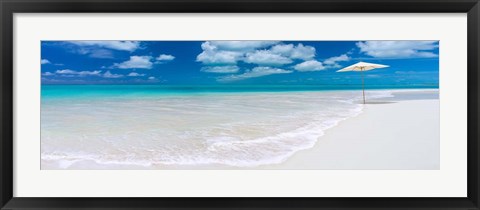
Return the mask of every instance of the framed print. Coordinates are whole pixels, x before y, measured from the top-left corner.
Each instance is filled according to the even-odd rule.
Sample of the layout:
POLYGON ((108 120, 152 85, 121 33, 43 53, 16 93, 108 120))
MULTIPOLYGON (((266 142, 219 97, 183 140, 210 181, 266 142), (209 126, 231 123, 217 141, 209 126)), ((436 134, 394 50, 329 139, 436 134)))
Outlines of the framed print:
POLYGON ((335 2, 319 1, 230 1, 106 1, 2 1, 2 58, 2 78, 1 209, 213 209, 270 209, 277 208, 300 209, 312 208, 325 209, 478 209, 478 50, 478 1, 343 1, 335 2))
POLYGON ((373 169, 377 170, 400 169, 434 170, 440 168, 439 139, 438 41, 209 41, 42 41, 41 106, 41 170, 97 169, 101 170, 124 169, 143 169, 147 170, 182 169, 194 170, 201 169, 223 170, 304 169, 373 169), (322 56, 320 49, 332 48, 348 51, 339 55, 332 55, 321 62, 313 58, 322 56), (383 62, 389 65, 363 62, 342 66, 357 59, 364 50, 371 62, 383 62), (69 53, 72 48, 88 55, 81 63, 77 53, 69 53), (397 54, 376 46, 407 49, 397 54), (369 108, 379 115, 365 120, 369 108), (126 60, 112 64, 113 54, 126 60), (394 66, 412 66, 410 72, 394 66), (131 51, 155 55, 132 55, 131 51), (69 123, 73 119, 82 119, 82 123, 69 123), (104 70, 94 70, 99 62, 104 70), (360 48, 360 53, 351 51, 355 47, 360 48), (340 128, 349 125, 345 121, 352 121, 351 127, 340 128), (166 49, 166 55, 156 49, 166 49), (339 136, 335 134, 334 128, 338 128, 339 136), (383 107, 384 111, 372 110, 383 107), (367 108, 367 103, 376 105, 367 108))

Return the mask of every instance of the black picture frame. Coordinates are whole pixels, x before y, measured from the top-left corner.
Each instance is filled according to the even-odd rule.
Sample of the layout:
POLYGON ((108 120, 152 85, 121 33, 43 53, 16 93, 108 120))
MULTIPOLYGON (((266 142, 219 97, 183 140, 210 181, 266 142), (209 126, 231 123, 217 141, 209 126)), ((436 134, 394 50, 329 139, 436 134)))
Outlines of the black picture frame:
POLYGON ((479 59, 479 20, 480 6, 478 0, 364 0, 234 0, 227 1, 215 0, 73 0, 0 0, 1 14, 1 54, 0 58, 1 68, 0 80, 1 110, 0 178, 0 203, 1 209, 206 209, 294 209, 298 210, 305 209, 479 209, 479 123, 479 59), (13 103, 13 13, 121 13, 201 13, 205 12, 214 13, 277 13, 281 12, 296 13, 467 13, 468 23, 468 158, 468 196, 464 198, 353 198, 168 198, 71 198, 13 197, 13 111, 15 107, 13 103))

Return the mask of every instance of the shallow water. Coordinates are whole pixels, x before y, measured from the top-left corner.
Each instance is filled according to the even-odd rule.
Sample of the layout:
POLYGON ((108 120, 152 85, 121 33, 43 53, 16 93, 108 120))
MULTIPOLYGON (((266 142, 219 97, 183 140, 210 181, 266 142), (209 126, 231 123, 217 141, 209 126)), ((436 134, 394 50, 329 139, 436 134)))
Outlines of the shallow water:
MULTIPOLYGON (((310 91, 306 92, 275 92, 195 94, 168 95, 156 94, 118 94, 107 96, 102 96, 62 97, 44 97, 42 92, 41 125, 41 140, 42 160, 51 162, 59 169, 67 169, 73 164, 84 161, 92 161, 97 164, 116 165, 132 165, 147 168, 159 168, 170 165, 189 166, 208 164, 216 164, 237 167, 250 167, 281 163, 298 151, 312 147, 325 130, 334 126, 339 122, 361 113, 363 105, 358 103, 361 99, 361 91, 310 91)), ((384 90, 367 91, 367 99, 379 99, 392 97, 392 91, 384 90)))

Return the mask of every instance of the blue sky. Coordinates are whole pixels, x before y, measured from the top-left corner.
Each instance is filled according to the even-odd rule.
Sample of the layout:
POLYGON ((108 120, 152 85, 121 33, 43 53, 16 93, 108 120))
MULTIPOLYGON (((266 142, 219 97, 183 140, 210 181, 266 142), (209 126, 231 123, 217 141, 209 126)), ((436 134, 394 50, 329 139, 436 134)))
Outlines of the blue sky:
POLYGON ((365 72, 365 82, 369 84, 388 85, 410 85, 439 84, 439 43, 435 41, 42 41, 41 58, 42 84, 154 84, 177 85, 287 85, 330 85, 361 84, 360 72, 336 72, 337 70, 361 61, 386 65, 391 67, 365 72))

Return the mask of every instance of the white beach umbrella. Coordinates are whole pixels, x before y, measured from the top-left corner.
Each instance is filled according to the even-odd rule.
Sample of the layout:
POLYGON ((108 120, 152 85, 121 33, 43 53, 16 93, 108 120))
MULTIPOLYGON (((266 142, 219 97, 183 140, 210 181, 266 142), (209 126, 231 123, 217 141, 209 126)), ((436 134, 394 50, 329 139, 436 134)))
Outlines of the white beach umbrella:
POLYGON ((349 66, 337 71, 338 72, 342 72, 357 71, 361 72, 362 78, 362 86, 363 98, 363 102, 365 105, 365 100, 364 81, 364 77, 363 72, 379 68, 385 68, 390 66, 385 65, 370 63, 363 62, 359 62, 350 66, 349 66))

